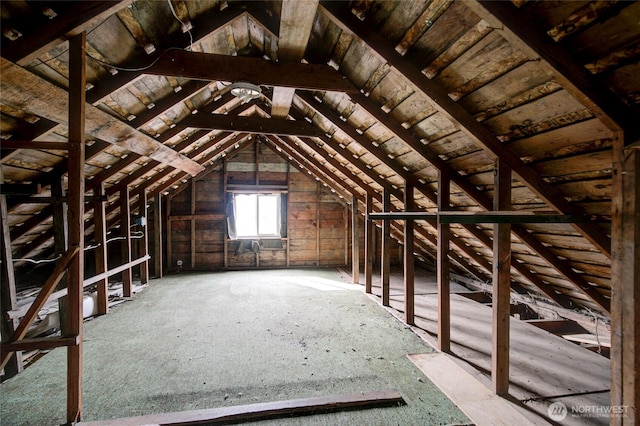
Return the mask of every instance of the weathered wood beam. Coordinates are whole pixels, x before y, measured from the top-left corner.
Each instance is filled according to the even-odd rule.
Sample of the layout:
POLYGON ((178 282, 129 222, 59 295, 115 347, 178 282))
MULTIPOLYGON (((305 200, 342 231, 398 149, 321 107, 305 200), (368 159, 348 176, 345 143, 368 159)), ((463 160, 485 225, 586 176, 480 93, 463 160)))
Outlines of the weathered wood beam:
POLYGON ((614 158, 613 226, 612 230, 614 255, 612 265, 612 304, 611 321, 612 325, 611 370, 611 406, 626 407, 626 418, 611 418, 612 425, 640 425, 640 285, 640 225, 638 219, 640 208, 640 146, 629 144, 625 150, 621 136, 614 146, 614 158))
MULTIPOLYGON (((287 62, 298 63, 303 59, 304 55, 315 18, 318 4, 318 0, 284 0, 282 3, 278 43, 278 60, 282 62, 287 62)), ((295 92, 295 88, 274 87, 272 98, 271 116, 278 118, 286 118, 289 112, 295 92)))
POLYGON ((51 25, 39 25, 31 32, 26 34, 14 41, 9 41, 4 38, 2 40, 2 57, 23 66, 35 59, 43 53, 48 51, 57 45, 75 36, 130 4, 131 0, 118 1, 72 2, 66 6, 63 14, 58 13, 51 25))
POLYGON ((153 234, 154 248, 153 256, 154 262, 154 272, 155 278, 163 278, 163 227, 162 198, 163 194, 155 194, 153 203, 154 225, 154 236, 153 234))
POLYGON ((0 149, 4 151, 7 150, 23 149, 42 150, 66 150, 69 148, 69 144, 66 142, 46 142, 42 141, 22 140, 14 140, 10 139, 8 140, 3 140, 1 146, 0 144, 0 149))
MULTIPOLYGON (((73 247, 68 250, 62 258, 58 260, 54 269, 49 277, 32 303, 29 309, 20 322, 11 336, 10 341, 15 342, 25 337, 29 327, 33 322, 57 284, 65 273, 69 263, 79 252, 79 247, 73 247)), ((9 354, 5 354, 1 359, 0 368, 5 366, 9 359, 9 354)))
MULTIPOLYGON (((85 287, 92 284, 121 272, 132 268, 150 259, 150 255, 146 255, 139 258, 128 262, 117 267, 111 269, 102 273, 86 279, 83 284, 85 287)), ((65 294, 61 293, 60 297, 65 294)), ((123 296, 126 297, 131 297, 129 296, 123 296)))
POLYGON ((363 392, 325 397, 316 397, 283 401, 260 403, 242 406, 218 408, 194 411, 156 414, 120 419, 84 423, 80 425, 93 426, 121 426, 135 424, 160 424, 167 425, 206 424, 213 425, 283 418, 338 411, 404 405, 404 399, 396 390, 390 389, 385 391, 363 392))
MULTIPOLYGON (((0 101, 12 106, 59 123, 65 126, 70 126, 67 115, 68 101, 67 92, 3 58, 0 58, 0 67, 3 77, 0 81, 0 101)), ((191 174, 196 174, 202 170, 201 166, 178 153, 169 147, 140 132, 92 105, 87 105, 85 111, 85 130, 87 134, 123 148, 187 172, 191 174)))
MULTIPOLYGON (((414 255, 414 221, 410 219, 404 221, 404 255, 403 259, 404 273, 404 319, 406 324, 411 325, 415 325, 415 307, 414 284, 415 278, 414 255)), ((404 208, 407 213, 415 209, 414 192, 414 186, 409 182, 405 182, 404 199, 404 208)))
MULTIPOLYGON (((447 163, 436 155, 431 149, 419 142, 411 132, 389 117, 374 101, 359 93, 351 95, 352 99, 378 120, 394 134, 422 156, 441 172, 447 174, 453 182, 473 199, 482 207, 488 211, 493 207, 490 199, 467 179, 461 175, 447 163)), ((608 306, 607 301, 565 262, 559 260, 555 254, 545 247, 531 234, 524 228, 520 226, 513 226, 511 231, 535 252, 588 296, 608 312, 608 306)), ((561 306, 569 307, 569 300, 561 294, 554 291, 526 268, 518 264, 513 266, 545 294, 561 306)), ((465 228, 477 238, 482 239, 483 232, 475 228, 465 225, 465 228)), ((385 154, 374 147, 373 154, 384 162, 388 160, 385 154)), ((437 202, 434 196, 421 191, 433 201, 437 202)), ((310 103, 313 98, 306 96, 305 100, 310 103)), ((341 121, 333 121, 339 125, 341 121)), ((365 172, 367 168, 359 168, 365 172)), ((362 144, 364 140, 357 140, 362 144)), ((421 185, 416 186, 421 190, 421 185)))
POLYGON ((247 15, 245 11, 231 3, 223 10, 219 10, 212 8, 210 12, 205 12, 193 21, 194 27, 189 34, 178 34, 171 38, 171 45, 157 46, 157 50, 152 54, 142 58, 137 57, 132 60, 118 65, 125 68, 141 68, 141 71, 129 72, 120 72, 108 78, 95 83, 93 88, 87 94, 87 101, 94 105, 99 102, 107 96, 123 87, 133 83, 144 75, 143 69, 150 63, 157 59, 164 53, 166 49, 175 47, 186 49, 190 47, 191 43, 196 44, 200 42, 236 19, 246 19, 247 15))
MULTIPOLYGON (((511 232, 510 224, 494 224, 493 241, 493 256, 492 329, 492 388, 495 394, 503 396, 508 394, 509 384, 509 357, 510 293, 511 241, 510 236, 511 232)), ((495 166, 494 193, 494 205, 496 210, 503 211, 511 209, 511 171, 507 164, 498 159, 495 166)))
POLYGON ((503 223, 514 224, 541 223, 574 223, 578 221, 586 221, 593 220, 593 216, 585 215, 579 215, 575 216, 544 213, 540 212, 518 211, 497 211, 487 212, 465 211, 440 211, 438 212, 409 212, 387 213, 372 213, 371 218, 375 220, 401 220, 405 219, 416 220, 430 220, 445 224, 450 224, 454 223, 467 224, 503 223))
MULTIPOLYGON (((148 200, 146 188, 139 193, 138 204, 138 216, 144 219, 145 223, 141 227, 142 237, 139 242, 140 252, 138 253, 138 257, 143 257, 148 256, 148 225, 147 208, 148 200)), ((147 260, 140 264, 140 280, 141 284, 145 284, 148 282, 149 274, 149 264, 147 260)))
MULTIPOLYGON (((390 221, 384 221, 382 225, 381 265, 380 280, 382 295, 382 306, 390 306, 390 272, 391 244, 390 221)), ((391 194, 389 190, 385 188, 383 191, 382 200, 382 209, 385 213, 391 211, 391 194)))
MULTIPOLYGON (((120 196, 119 200, 120 206, 120 228, 125 238, 121 242, 121 254, 123 262, 127 264, 131 263, 131 247, 130 212, 130 195, 128 187, 120 190, 120 196)), ((132 268, 128 268, 122 271, 123 293, 123 297, 131 297, 132 293, 132 268)))
MULTIPOLYGON (((372 293, 372 276, 374 253, 375 250, 373 233, 375 229, 375 225, 372 221, 365 218, 365 265, 364 269, 365 273, 365 293, 372 293)), ((373 211, 373 197, 368 193, 366 196, 365 209, 366 215, 373 211)))
POLYGON ((360 272, 359 249, 359 230, 358 215, 359 217, 358 208, 358 199, 356 195, 353 195, 352 200, 351 207, 352 229, 352 235, 351 239, 352 243, 352 282, 359 285, 360 279, 360 272))
POLYGON ((178 126, 202 129, 234 131, 256 134, 285 135, 317 137, 323 134, 320 128, 305 121, 298 121, 273 118, 263 118, 255 116, 246 116, 214 114, 197 114, 186 118, 178 123, 178 126))
MULTIPOLYGON (((0 218, 1 244, 0 266, 1 270, 0 279, 0 305, 1 309, 0 326, 0 331, 4 341, 8 341, 14 332, 18 324, 17 320, 11 318, 6 314, 17 307, 16 285, 12 254, 12 248, 9 223, 8 219, 6 197, 0 193, 0 218)), ((5 378, 10 378, 23 371, 22 352, 15 352, 8 360, 7 364, 4 369, 4 373, 5 378)), ((4 183, 2 168, 0 166, 0 184, 4 183)))
POLYGON ((0 356, 2 356, 6 353, 21 351, 52 349, 59 347, 65 347, 79 344, 79 336, 71 336, 73 337, 50 338, 38 338, 24 339, 13 342, 4 343, 1 345, 0 356))
MULTIPOLYGON (((438 314, 438 349, 443 352, 450 352, 450 346, 450 269, 449 252, 450 228, 448 224, 439 221, 437 227, 438 234, 437 247, 437 268, 438 314)), ((440 171, 438 178, 438 211, 441 212, 450 209, 450 178, 440 171)))
MULTIPOLYGON (((467 136, 493 156, 498 157, 508 165, 524 184, 549 205, 563 214, 581 214, 580 209, 566 200, 558 188, 547 183, 533 168, 529 168, 520 158, 511 151, 505 148, 491 131, 480 123, 460 105, 451 99, 446 91, 435 81, 429 80, 414 66, 397 53, 394 46, 386 40, 373 28, 360 21, 348 10, 341 3, 324 1, 320 3, 323 9, 337 26, 356 35, 390 65, 397 69, 413 84, 432 99, 438 111, 453 122, 459 124, 460 128, 467 136)), ((592 223, 574 224, 574 226, 579 232, 606 255, 610 257, 610 239, 602 228, 592 223)))
POLYGON ((191 52, 179 50, 173 50, 163 54, 153 66, 144 72, 148 74, 179 77, 201 80, 218 80, 235 82, 244 81, 259 85, 286 87, 303 90, 316 90, 346 92, 353 92, 358 90, 338 72, 329 66, 320 64, 286 63, 278 63, 267 60, 248 57, 223 55, 207 53, 191 52))
POLYGON ((546 34, 545 30, 538 28, 536 22, 529 17, 515 5, 501 2, 485 1, 474 1, 467 4, 473 11, 495 28, 506 39, 513 45, 524 52, 533 59, 541 59, 540 65, 550 71, 559 84, 580 102, 586 106, 608 127, 615 132, 624 129, 628 136, 636 137, 640 135, 635 117, 636 113, 617 96, 590 74, 587 69, 574 61, 571 52, 558 43, 546 34))
POLYGON ((40 184, 26 183, 22 184, 8 183, 4 183, 0 185, 0 195, 8 195, 12 196, 19 195, 31 195, 38 194, 42 191, 42 187, 40 184))
MULTIPOLYGON (((97 201, 94 205, 94 242, 99 245, 94 250, 96 269, 96 274, 100 274, 106 272, 108 268, 108 260, 107 237, 105 204, 104 201, 97 201)), ((108 279, 106 278, 97 282, 97 310, 99 315, 107 314, 109 310, 108 303, 108 279)), ((100 182, 97 188, 93 191, 100 196, 104 195, 104 183, 100 182)))
POLYGON ((82 348, 83 336, 83 300, 84 260, 84 223, 85 165, 85 136, 87 119, 85 94, 86 86, 86 33, 83 32, 69 40, 69 57, 68 128, 69 149, 68 154, 68 186, 67 190, 68 242, 69 249, 79 249, 69 262, 66 276, 68 292, 66 333, 72 336, 78 336, 78 343, 67 347, 67 423, 80 422, 82 415, 83 354, 82 348))

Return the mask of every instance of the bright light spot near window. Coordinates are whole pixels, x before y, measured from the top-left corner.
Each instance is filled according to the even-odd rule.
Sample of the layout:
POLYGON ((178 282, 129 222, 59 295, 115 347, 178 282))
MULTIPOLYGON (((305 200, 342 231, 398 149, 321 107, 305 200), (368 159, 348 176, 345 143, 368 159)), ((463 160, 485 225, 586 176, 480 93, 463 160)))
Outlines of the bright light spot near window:
POLYGON ((235 211, 236 233, 238 238, 280 237, 280 196, 271 194, 235 194, 234 198, 235 202, 235 211))

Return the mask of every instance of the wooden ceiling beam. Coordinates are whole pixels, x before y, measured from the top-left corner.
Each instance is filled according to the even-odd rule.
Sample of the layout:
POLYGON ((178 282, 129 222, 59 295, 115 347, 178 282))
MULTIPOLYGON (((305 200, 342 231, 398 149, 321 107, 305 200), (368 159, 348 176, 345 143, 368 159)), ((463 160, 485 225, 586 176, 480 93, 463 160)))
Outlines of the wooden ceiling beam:
POLYGON ((474 0, 465 4, 475 13, 490 24, 500 34, 513 45, 533 59, 542 59, 540 65, 550 71, 559 84, 585 106, 612 131, 617 132, 622 128, 626 132, 640 136, 636 118, 637 112, 623 102, 605 86, 594 78, 587 69, 574 61, 571 53, 561 45, 557 43, 527 15, 510 2, 480 1, 474 0))
POLYGON ((110 1, 68 2, 71 6, 66 8, 63 13, 58 13, 48 25, 36 26, 34 31, 26 34, 14 41, 9 41, 2 37, 2 57, 23 66, 30 62, 59 44, 81 33, 90 27, 112 15, 132 2, 132 0, 110 1))
POLYGON ((194 27, 191 31, 192 40, 188 34, 178 34, 171 38, 171 46, 158 46, 156 50, 153 54, 142 57, 137 57, 129 62, 118 64, 119 67, 130 69, 139 69, 136 71, 120 72, 108 78, 95 83, 93 88, 87 92, 87 101, 92 104, 99 102, 107 96, 123 87, 132 83, 143 76, 145 72, 145 68, 164 53, 166 49, 175 48, 185 49, 189 48, 192 42, 196 44, 233 21, 247 16, 246 11, 230 6, 221 11, 213 10, 198 17, 194 22, 194 27))
POLYGON ((288 63, 278 63, 258 58, 172 50, 163 54, 154 65, 145 71, 146 74, 169 76, 201 80, 239 82, 249 82, 257 85, 276 86, 305 90, 316 90, 346 92, 358 91, 346 78, 328 65, 320 64, 288 63))
MULTIPOLYGON (((352 127, 340 120, 338 114, 323 104, 318 103, 311 95, 304 93, 299 93, 298 96, 306 102, 319 113, 333 122, 333 123, 375 156, 389 166, 397 173, 406 180, 412 178, 411 174, 407 172, 396 163, 389 159, 381 148, 373 146, 365 136, 361 135, 352 127)), ((513 258, 512 266, 528 279, 545 294, 561 306, 568 306, 568 301, 552 289, 520 264, 513 258)), ((484 231, 473 225, 465 223, 464 228, 476 238, 484 242, 488 248, 492 248, 492 242, 486 241, 484 231)), ((418 183, 415 187, 424 195, 435 204, 437 204, 437 195, 426 186, 418 183)), ((567 268, 562 266, 556 257, 547 251, 543 252, 546 260, 559 271, 566 271, 567 268)), ((575 282, 577 287, 584 290, 584 285, 588 284, 575 273, 570 277, 579 280, 575 282)), ((357 166, 364 173, 370 171, 363 165, 357 166)), ((477 195, 479 200, 486 200, 486 197, 477 195)), ((455 244, 462 249, 464 249, 464 244, 455 244)), ((518 233, 527 233, 524 229, 518 233)), ((603 302, 600 298, 598 304, 603 302)), ((597 298, 597 294, 592 295, 597 298)), ((492 272, 491 268, 487 271, 492 272)))
POLYGON ((278 135, 285 135, 317 137, 323 134, 319 128, 303 120, 287 120, 279 118, 265 118, 254 116, 243 116, 227 114, 197 114, 186 118, 178 123, 177 126, 203 129, 233 131, 244 132, 253 134, 278 135))
MULTIPOLYGON (((0 69, 3 77, 0 81, 0 101, 20 109, 59 123, 64 126, 68 126, 68 95, 66 91, 50 83, 5 59, 0 57, 0 69)), ((128 125, 119 121, 105 112, 89 104, 86 105, 85 126, 87 134, 94 137, 169 165, 195 175, 201 171, 201 166, 176 152, 172 149, 158 142, 128 125)))
MULTIPOLYGON (((278 42, 278 61, 285 62, 299 63, 303 58, 315 18, 318 4, 318 0, 284 0, 282 3, 280 24, 278 42)), ((291 88, 278 87, 274 87, 272 98, 271 116, 278 118, 287 118, 294 97, 295 89, 291 88)))
MULTIPOLYGON (((414 85, 432 99, 437 109, 453 122, 458 124, 463 132, 481 147, 495 157, 499 157, 508 165, 524 184, 549 205, 563 214, 581 214, 580 208, 570 203, 566 199, 558 188, 547 183, 533 168, 529 168, 520 158, 502 144, 491 131, 480 123, 460 105, 451 99, 446 91, 435 81, 427 79, 414 65, 407 62, 400 54, 396 52, 395 47, 377 33, 374 27, 369 27, 355 17, 344 5, 333 2, 324 1, 320 4, 325 12, 336 25, 358 37, 384 60, 399 71, 414 85)), ((611 240, 604 230, 596 224, 590 223, 573 224, 576 229, 606 256, 611 257, 611 240)))

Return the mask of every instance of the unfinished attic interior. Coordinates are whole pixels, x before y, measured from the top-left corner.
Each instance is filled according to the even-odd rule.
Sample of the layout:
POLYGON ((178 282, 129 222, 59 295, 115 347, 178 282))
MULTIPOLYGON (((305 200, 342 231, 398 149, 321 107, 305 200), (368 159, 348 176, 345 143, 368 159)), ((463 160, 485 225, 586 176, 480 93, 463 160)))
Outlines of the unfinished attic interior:
MULTIPOLYGON (((123 424, 210 424, 235 406, 236 421, 331 411, 295 421, 383 425, 390 416, 397 424, 640 424, 640 175, 640 2, 624 1, 279 0, 275 1, 16 1, 1 1, 2 30, 0 79, 2 252, 2 384, 0 390, 2 424, 56 424, 86 420, 123 424), (239 335, 259 335, 260 325, 291 312, 297 302, 310 304, 302 313, 322 312, 332 326, 326 348, 302 361, 305 369, 338 370, 342 360, 313 365, 315 360, 338 355, 365 357, 373 381, 341 392, 318 372, 311 391, 296 392, 285 367, 277 371, 279 383, 258 395, 241 370, 229 382, 244 388, 236 393, 203 389, 189 393, 163 388, 163 403, 148 395, 137 409, 103 400, 113 392, 142 391, 127 364, 139 361, 117 354, 135 340, 150 364, 164 358, 188 365, 171 352, 187 345, 214 365, 230 362, 229 370, 272 354, 267 336, 263 348, 241 351, 239 335), (342 318, 344 301, 353 299, 352 307, 391 320, 388 335, 417 339, 413 346, 387 345, 403 354, 395 360, 367 355, 345 334, 352 325, 373 324, 374 319, 342 318), (114 366, 113 383, 93 375, 102 335, 114 366), (413 394, 386 361, 415 375, 411 386, 432 386, 440 404, 413 394), (161 351, 173 320, 196 334, 161 351), (224 319, 249 300, 256 302, 243 312, 253 329, 224 319), (170 312, 194 313, 208 305, 217 315, 206 314, 191 323, 170 312), (119 316, 132 319, 113 335, 99 328, 118 323, 119 316), (227 354, 214 343, 228 332, 237 336, 222 345, 227 354), (435 407, 448 405, 453 413, 437 417, 435 407), (49 375, 63 384, 52 394, 49 375), (212 396, 190 405, 188 395, 212 396), (217 324, 226 324, 222 333, 206 334, 217 324), (297 299, 301 287, 313 292, 297 299)), ((321 320, 290 319, 277 322, 277 333, 302 333, 295 350, 313 350, 310 335, 321 320)), ((196 384, 215 386, 216 378, 196 384)))

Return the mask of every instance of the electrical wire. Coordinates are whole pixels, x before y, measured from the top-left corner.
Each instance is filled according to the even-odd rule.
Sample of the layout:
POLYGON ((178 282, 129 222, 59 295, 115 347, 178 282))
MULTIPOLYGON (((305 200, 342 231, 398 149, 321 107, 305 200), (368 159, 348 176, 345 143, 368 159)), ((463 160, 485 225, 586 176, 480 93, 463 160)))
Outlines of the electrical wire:
MULTIPOLYGON (((171 0, 167 0, 168 3, 171 11, 173 15, 183 28, 188 28, 186 24, 178 17, 176 13, 172 3, 171 0)), ((188 50, 193 52, 193 37, 191 32, 190 29, 186 29, 190 39, 190 45, 188 50)))
POLYGON ((54 262, 61 258, 62 256, 63 255, 58 255, 57 257, 50 259, 43 259, 37 260, 29 258, 12 259, 14 263, 15 262, 27 262, 35 264, 50 263, 54 262))

